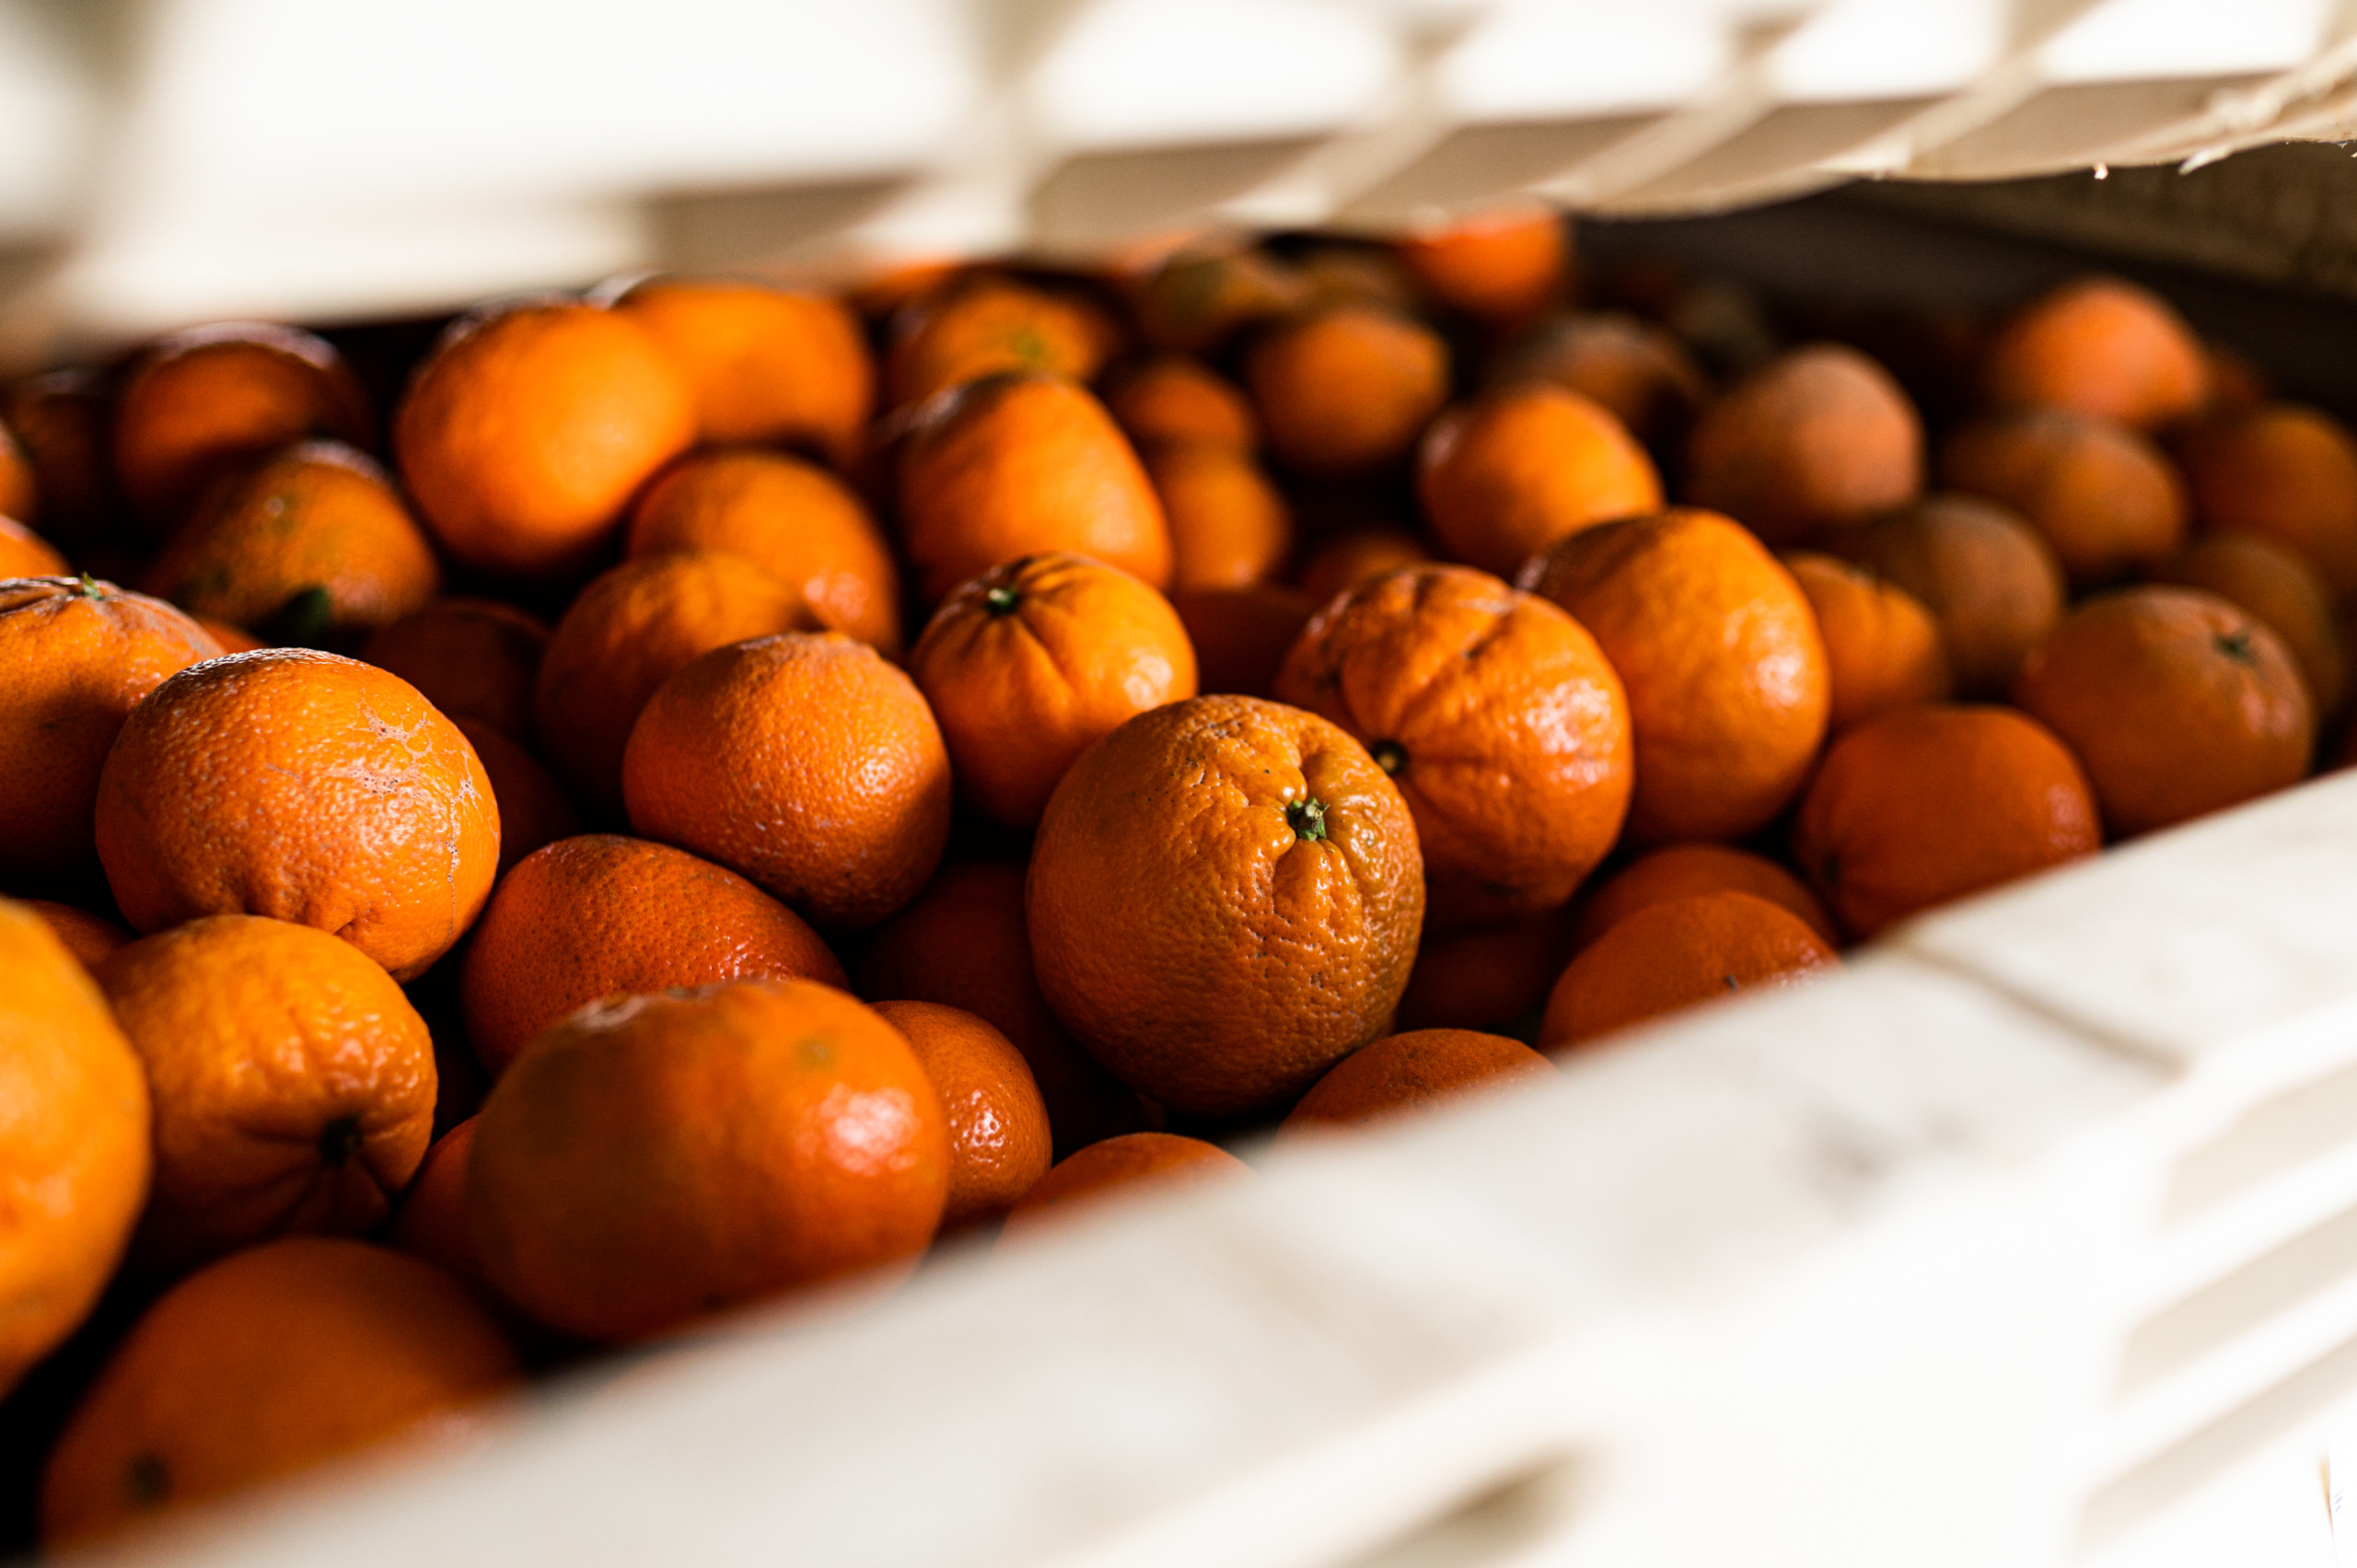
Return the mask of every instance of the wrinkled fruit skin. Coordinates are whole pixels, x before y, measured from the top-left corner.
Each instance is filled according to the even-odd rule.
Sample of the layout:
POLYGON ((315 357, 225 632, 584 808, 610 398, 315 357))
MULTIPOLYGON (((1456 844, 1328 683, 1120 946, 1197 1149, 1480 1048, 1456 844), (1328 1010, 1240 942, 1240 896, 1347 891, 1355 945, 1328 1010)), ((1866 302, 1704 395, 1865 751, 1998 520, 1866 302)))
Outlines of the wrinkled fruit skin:
POLYGON ((1335 722, 1368 747, 1409 802, 1423 853, 1432 922, 1450 927, 1513 921, 1562 905, 1610 850, 1626 818, 1631 785, 1630 722, 1621 682, 1586 631, 1556 606, 1469 568, 1432 565, 1394 573, 1354 588, 1316 616, 1278 674, 1277 696, 1335 722))
POLYGON ((487 776, 463 734, 403 680, 355 661, 300 649, 268 649, 195 665, 160 686, 127 720, 100 773, 96 819, 99 854, 122 913, 144 934, 207 913, 252 913, 309 925, 343 937, 405 982, 457 943, 487 900, 499 855, 499 813, 487 776))
POLYGON ((1082 757, 1051 799, 1034 850, 1026 900, 1039 985, 1061 1018, 1114 1074, 1175 1111, 1230 1116, 1274 1107, 1300 1091, 1335 1060, 1381 1031, 1405 987, 1423 920, 1424 892, 1419 842, 1405 800, 1360 745, 1334 725, 1299 710, 1251 698, 1203 697, 1150 711, 1126 724, 1082 757), (1304 807, 1313 799, 1324 807, 1317 837, 1305 837, 1304 807))

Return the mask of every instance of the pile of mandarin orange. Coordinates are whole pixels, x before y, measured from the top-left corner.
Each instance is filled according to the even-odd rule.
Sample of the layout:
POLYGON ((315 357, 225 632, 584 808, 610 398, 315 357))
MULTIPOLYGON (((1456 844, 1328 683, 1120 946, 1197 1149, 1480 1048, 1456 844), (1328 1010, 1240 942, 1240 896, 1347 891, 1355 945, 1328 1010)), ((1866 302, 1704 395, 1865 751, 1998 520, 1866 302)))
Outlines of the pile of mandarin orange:
POLYGON ((2340 608, 2357 587, 2357 445, 2326 414, 2281 403, 2150 293, 2108 278, 2067 283, 2002 319, 1918 333, 1909 385, 1855 346, 1680 338, 1691 283, 1657 265, 1576 282, 1562 225, 1509 215, 1397 245, 1314 237, 1192 247, 1097 273, 1012 267, 911 268, 842 296, 668 276, 487 307, 440 330, 206 326, 0 395, 0 1378, 53 1407, 20 1465, 46 1541, 76 1540, 399 1434, 447 1429, 524 1376, 833 1280, 900 1278, 940 1238, 1013 1229, 1111 1188, 1243 1169, 1223 1144, 1358 1124, 1517 1077, 1647 1017, 1805 973, 1910 914, 2300 780, 2344 693, 2340 608))

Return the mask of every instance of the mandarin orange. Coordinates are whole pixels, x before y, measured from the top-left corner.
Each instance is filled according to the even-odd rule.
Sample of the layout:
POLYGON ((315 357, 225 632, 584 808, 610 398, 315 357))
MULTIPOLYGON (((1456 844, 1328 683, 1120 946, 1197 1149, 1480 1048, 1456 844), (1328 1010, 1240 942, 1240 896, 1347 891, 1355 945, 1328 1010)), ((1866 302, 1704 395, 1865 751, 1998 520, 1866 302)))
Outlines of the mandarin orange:
POLYGON ((1766 824, 1797 791, 1825 734, 1830 691, 1823 640, 1807 600, 1789 574, 1749 532, 1717 513, 1690 508, 1594 527, 1564 540, 1526 566, 1520 584, 1567 610, 1595 638, 1626 689, 1633 740, 1635 778, 1628 828, 1639 841, 1738 837, 1766 824))
POLYGON ((913 1262, 935 1234, 948 1192, 950 1148, 939 1098, 908 1042, 877 1014, 836 989, 802 981, 749 981, 697 991, 641 996, 578 1011, 548 1031, 496 1083, 480 1116, 466 1177, 470 1230, 483 1271, 502 1295, 538 1320, 578 1336, 605 1341, 639 1339, 799 1287, 913 1262))
POLYGON ((194 665, 156 689, 123 726, 99 775, 95 816, 98 850, 118 903, 134 929, 151 933, 204 914, 248 913, 296 922, 339 935, 405 981, 458 942, 488 898, 499 854, 500 819, 488 779, 466 738, 402 680, 373 667, 323 653, 277 648, 194 665))
POLYGON ((467 567, 513 577, 569 576, 589 564, 642 483, 693 440, 696 429, 695 390, 662 343, 630 314, 563 299, 540 299, 490 308, 457 321, 415 371, 396 416, 393 434, 401 478, 441 547, 467 567))
POLYGON ((908 666, 940 726, 959 788, 987 817, 1016 828, 1034 827, 1059 781, 1086 748, 1139 712, 1196 694, 1195 656, 1177 614, 1161 596, 1130 575, 1077 554, 1050 553, 1007 563, 959 587, 936 610, 908 666))
POLYGON ((921 1001, 878 1001, 871 1006, 908 1040, 940 1098, 949 1138, 949 1187, 941 1224, 944 1231, 1000 1217, 1038 1183, 1052 1164, 1052 1140, 1047 1109, 1023 1057, 1000 1031, 980 1016, 955 1007, 921 1001))
POLYGON ((1538 1041, 1543 1051, 1562 1051, 1676 1011, 1755 988, 1782 984, 1837 963, 1830 948, 1802 920, 1777 905, 1744 892, 1722 891, 1673 900, 1639 909, 1614 924, 1567 965, 1550 997, 1538 1041))
POLYGON ((875 375, 857 320, 842 304, 826 296, 726 279, 658 276, 632 285, 614 308, 644 330, 681 371, 691 394, 699 437, 705 443, 771 443, 815 450, 841 468, 855 459, 875 399, 875 375))
POLYGON ((1283 1104, 1341 1056, 1382 1029, 1404 989, 1423 919, 1424 887, 1414 820, 1398 789, 1354 738, 1325 719, 1279 703, 1236 697, 1201 697, 1142 713, 1085 752, 1051 797, 1032 852, 1027 898, 1028 922, 1040 988, 1063 1022, 1117 1077, 1177 1112, 1234 1115, 1283 1104))
POLYGON ((1605 408, 1550 382, 1523 382, 1492 393, 1435 421, 1422 439, 1417 485, 1435 535, 1454 556, 1496 575, 1511 575, 1533 555, 1572 534, 1603 520, 1658 511, 1663 502, 1662 483, 1647 453, 1605 408))
POLYGON ((93 812, 102 766, 128 714, 167 677, 221 652, 212 636, 171 605, 87 577, 0 581, 0 871, 13 877, 79 873, 95 860, 93 812))
POLYGON ((709 857, 747 876, 822 927, 858 929, 876 923, 908 902, 932 876, 947 841, 952 800, 951 772, 940 728, 914 683, 865 644, 830 633, 781 634, 716 649, 688 663, 650 697, 631 736, 623 764, 623 793, 635 830, 709 857))
POLYGON ((856 493, 829 471, 802 459, 754 447, 701 450, 674 464, 646 488, 633 509, 627 533, 627 553, 633 558, 666 552, 716 552, 744 557, 798 591, 819 622, 898 655, 901 642, 899 573, 883 535, 856 493))
POLYGON ((152 1167, 150 1095, 141 1063, 92 979, 36 910, 0 898, 0 1099, 11 1111, 0 1126, 0 1179, 17 1198, 0 1211, 0 1392, 7 1389, 83 1321, 117 1268, 144 1203, 152 1167))
POLYGON ((1587 631, 1558 607, 1469 568, 1430 564, 1391 574, 1346 591, 1312 620, 1278 674, 1275 696, 1329 719, 1361 742, 1400 791, 1413 816, 1423 861, 1430 922, 1441 929, 1515 920, 1562 905, 1611 848, 1626 818, 1632 779, 1629 708, 1620 679, 1587 631))
POLYGON ((1085 389, 1067 381, 1031 376, 998 376, 970 382, 923 405, 900 454, 899 475, 905 546, 925 600, 937 603, 959 584, 1009 560, 1047 552, 1077 551, 1131 573, 1156 588, 1168 586, 1173 567, 1172 543, 1162 506, 1138 458, 1109 413, 1085 389))
POLYGON ((430 1139, 437 1081, 430 1031, 388 973, 351 944, 308 926, 240 913, 202 917, 132 943, 103 963, 97 977, 145 1068, 154 1097, 155 1179, 136 1249, 148 1264, 174 1271, 280 1235, 312 1231, 364 1235, 382 1222, 424 1155, 430 1139))
POLYGON ((145 1519, 288 1476, 313 1465, 394 1440, 449 1444, 478 1427, 481 1406, 521 1384, 520 1369, 504 1334, 461 1284, 424 1261, 398 1251, 340 1238, 299 1237, 227 1257, 181 1282, 149 1308, 112 1354, 66 1425, 41 1477, 40 1510, 42 1542, 54 1549, 111 1534, 145 1519))
POLYGON ((1427 1109, 1472 1092, 1489 1092, 1512 1085, 1560 1077, 1560 1072, 1547 1057, 1511 1038, 1464 1028, 1438 1028, 1393 1034, 1370 1042, 1336 1063, 1302 1098, 1279 1126, 1280 1140, 1313 1130, 1364 1127, 1404 1114, 1427 1109))
POLYGON ((842 987, 845 975, 831 951, 795 912, 735 873, 666 844, 599 833, 560 840, 525 858, 496 888, 465 956, 459 993, 468 1038, 480 1060, 494 1074, 502 1073, 541 1031, 586 1005, 621 996, 713 985, 747 978, 802 978, 842 987))
POLYGON ((2077 761, 2044 726, 2011 709, 1934 703, 1887 713, 1836 740, 1805 796, 1794 825, 1794 854, 1850 934, 1864 940, 1910 915, 2096 852, 2102 842, 2096 802, 2077 761))

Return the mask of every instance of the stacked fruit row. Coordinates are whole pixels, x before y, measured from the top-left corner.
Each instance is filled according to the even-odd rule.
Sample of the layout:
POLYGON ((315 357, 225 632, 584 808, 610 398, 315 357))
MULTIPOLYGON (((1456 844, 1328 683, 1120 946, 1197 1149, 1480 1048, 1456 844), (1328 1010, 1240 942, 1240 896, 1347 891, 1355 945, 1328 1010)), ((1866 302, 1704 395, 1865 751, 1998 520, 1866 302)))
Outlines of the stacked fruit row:
POLYGON ((1901 377, 1855 345, 1779 343, 1743 296, 1650 266, 1575 281, 1564 228, 1509 217, 1392 246, 1308 237, 1184 249, 1089 275, 1014 267, 913 268, 840 299, 739 282, 660 278, 327 338, 284 326, 215 325, 0 396, 0 1267, 16 1435, 60 1411, 40 1489, 43 1533, 72 1539, 459 1414, 521 1375, 828 1281, 898 1279, 932 1245, 1143 1182, 1242 1168, 1225 1144, 1371 1121, 1478 1086, 1555 1075, 1552 1058, 1674 1009, 1806 973, 1907 915, 2301 779, 2342 694, 2340 603, 2357 586, 2357 445, 2326 415, 2279 404, 2153 296, 2105 279, 2065 285, 1998 324, 1863 323, 1901 377), (1923 408, 1945 424, 1929 494, 1923 408))

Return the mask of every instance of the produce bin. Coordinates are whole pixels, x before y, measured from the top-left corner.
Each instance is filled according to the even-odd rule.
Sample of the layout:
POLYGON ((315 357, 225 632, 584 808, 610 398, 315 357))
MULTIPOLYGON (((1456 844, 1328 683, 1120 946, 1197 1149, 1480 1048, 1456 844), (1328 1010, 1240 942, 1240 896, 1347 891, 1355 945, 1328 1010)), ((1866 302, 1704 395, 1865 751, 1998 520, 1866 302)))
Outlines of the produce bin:
MULTIPOLYGON (((1260 1179, 1149 1198, 1039 1237, 945 1253, 897 1293, 801 1301, 568 1376, 464 1451, 341 1465, 73 1560, 170 1564, 758 1563, 1411 1568, 1534 1563, 2323 1564, 2357 1556, 2357 777, 2333 775, 1904 924, 1820 981, 1690 1014, 1565 1063, 1564 1077, 1368 1135, 1256 1155, 1260 1179)), ((29 368, 198 319, 248 315, 355 324, 655 266, 845 279, 896 261, 1015 253, 1069 260, 1143 253, 1204 228, 1398 231, 1532 197, 1574 213, 1590 261, 1666 255, 1794 308, 1999 303, 2097 262, 2143 278, 2304 399, 2356 410, 2357 234, 2339 214, 2357 178, 2335 136, 2357 133, 2357 13, 2316 0, 1004 0, 641 6, 188 0, 77 8, 0 3, 0 357, 29 368)))

